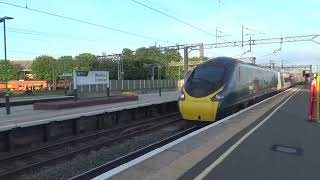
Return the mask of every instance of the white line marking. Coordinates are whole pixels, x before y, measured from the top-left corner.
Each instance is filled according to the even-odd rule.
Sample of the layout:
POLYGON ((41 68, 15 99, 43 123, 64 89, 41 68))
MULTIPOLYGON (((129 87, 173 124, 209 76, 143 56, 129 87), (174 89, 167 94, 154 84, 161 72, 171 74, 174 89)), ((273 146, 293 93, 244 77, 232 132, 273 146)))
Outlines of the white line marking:
POLYGON ((131 167, 140 163, 145 160, 158 154, 182 142, 206 130, 224 122, 232 118, 233 117, 238 115, 255 107, 271 99, 275 98, 280 95, 292 89, 298 89, 296 88, 291 88, 274 96, 268 98, 264 100, 249 107, 229 116, 211 124, 191 133, 176 140, 168 144, 154 150, 148 153, 128 162, 102 174, 92 179, 95 180, 103 180, 111 177, 131 167))
POLYGON ((296 94, 298 93, 300 89, 294 93, 287 99, 282 103, 273 111, 262 121, 247 133, 243 136, 234 144, 217 159, 209 166, 197 176, 194 180, 201 180, 204 178, 218 165, 236 149, 239 145, 255 131, 262 125, 272 116, 296 94))

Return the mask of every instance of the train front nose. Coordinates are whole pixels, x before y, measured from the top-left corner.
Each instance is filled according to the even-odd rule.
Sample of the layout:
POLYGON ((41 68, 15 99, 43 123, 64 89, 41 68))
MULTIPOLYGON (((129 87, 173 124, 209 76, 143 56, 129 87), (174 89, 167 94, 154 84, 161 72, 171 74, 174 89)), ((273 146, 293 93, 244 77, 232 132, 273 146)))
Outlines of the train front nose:
POLYGON ((218 110, 219 102, 223 97, 221 93, 224 87, 225 75, 225 67, 222 65, 216 65, 211 61, 208 63, 204 63, 199 65, 194 69, 185 83, 181 91, 181 94, 179 98, 179 106, 182 117, 187 120, 204 121, 212 122, 216 120, 216 115, 218 110), (219 93, 220 98, 216 99, 217 94, 219 93))
POLYGON ((186 93, 184 99, 179 98, 179 109, 181 114, 183 118, 187 120, 202 121, 206 121, 211 122, 215 121, 219 103, 218 101, 212 101, 210 97, 196 98, 189 96, 186 93))

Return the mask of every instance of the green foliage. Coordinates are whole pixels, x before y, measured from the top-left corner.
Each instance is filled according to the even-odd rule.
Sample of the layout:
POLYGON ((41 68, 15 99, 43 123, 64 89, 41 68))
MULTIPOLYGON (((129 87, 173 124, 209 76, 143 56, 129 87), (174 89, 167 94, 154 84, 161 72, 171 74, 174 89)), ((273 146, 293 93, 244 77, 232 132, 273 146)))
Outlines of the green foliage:
POLYGON ((73 68, 75 64, 72 56, 62 56, 58 58, 56 62, 56 70, 58 75, 61 75, 63 73, 72 73, 74 68, 73 68))
POLYGON ((122 51, 122 58, 126 59, 130 59, 134 58, 133 51, 128 48, 124 48, 122 51))
MULTIPOLYGON (((141 79, 151 79, 153 74, 156 80, 158 77, 158 66, 161 66, 161 79, 181 79, 183 76, 183 67, 174 66, 170 66, 170 63, 178 62, 182 62, 182 57, 180 53, 173 49, 169 49, 162 51, 157 46, 152 46, 150 47, 142 47, 134 51, 128 48, 123 48, 121 56, 121 60, 117 59, 98 60, 94 54, 86 53, 82 53, 72 59, 72 56, 62 56, 56 60, 52 57, 48 56, 40 56, 35 59, 31 66, 35 79, 52 81, 52 74, 55 73, 56 77, 63 73, 70 73, 74 70, 109 70, 110 79, 118 79, 118 68, 123 67, 124 74, 123 78, 128 80, 141 79)), ((191 57, 189 61, 200 61, 199 57, 191 57)))
MULTIPOLYGON (((190 60, 188 61, 200 61, 200 57, 192 57, 188 59, 190 60)), ((208 60, 209 58, 208 57, 204 57, 204 61, 208 60)))
POLYGON ((156 80, 158 76, 158 66, 161 66, 161 78, 174 79, 179 79, 179 74, 178 67, 170 67, 168 66, 170 62, 178 62, 182 60, 181 55, 174 50, 166 50, 162 53, 159 48, 154 46, 148 47, 150 48, 142 47, 137 49, 134 55, 131 50, 126 48, 122 50, 122 58, 124 65, 124 79, 151 79, 154 69, 154 76, 156 80))
MULTIPOLYGON (((162 58, 165 65, 165 67, 163 69, 163 75, 165 79, 181 79, 181 72, 179 73, 179 67, 175 66, 169 66, 167 65, 171 62, 181 62, 182 60, 182 56, 174 50, 166 50, 163 55, 162 58)), ((181 71, 181 67, 180 69, 181 71)))
POLYGON ((140 61, 138 61, 124 60, 124 75, 124 79, 128 80, 143 79, 147 79, 148 75, 148 70, 145 66, 144 68, 144 62, 140 61))
POLYGON ((95 67, 94 65, 93 70, 105 70, 109 71, 110 80, 111 79, 117 79, 118 75, 117 74, 117 67, 118 69, 117 63, 114 62, 109 60, 105 60, 97 61, 99 60, 94 60, 95 62, 95 67))
POLYGON ((31 68, 33 74, 33 78, 36 80, 45 80, 52 81, 54 71, 55 72, 56 72, 55 68, 56 64, 55 65, 56 61, 53 57, 46 55, 42 55, 37 57, 32 61, 31 68))
POLYGON ((188 61, 200 61, 200 57, 192 57, 188 59, 190 60, 188 61))
POLYGON ((7 60, 8 61, 2 60, 0 60, 0 81, 14 80, 18 80, 18 71, 16 66, 11 62, 7 60))
POLYGON ((75 62, 74 69, 77 70, 94 70, 94 67, 98 67, 99 66, 97 61, 96 60, 96 56, 92 54, 88 53, 83 53, 81 54, 80 54, 74 58, 75 62))

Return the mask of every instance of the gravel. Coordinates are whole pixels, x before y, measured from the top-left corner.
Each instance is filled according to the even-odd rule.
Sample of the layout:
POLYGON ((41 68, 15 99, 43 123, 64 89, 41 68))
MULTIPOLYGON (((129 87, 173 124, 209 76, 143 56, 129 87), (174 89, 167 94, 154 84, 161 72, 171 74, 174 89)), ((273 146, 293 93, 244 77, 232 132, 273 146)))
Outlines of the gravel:
POLYGON ((185 129, 183 128, 179 129, 170 127, 171 128, 165 128, 159 131, 152 132, 123 141, 120 143, 113 145, 109 147, 104 147, 96 151, 91 151, 88 153, 81 154, 72 159, 67 162, 60 163, 47 167, 40 168, 32 170, 21 176, 17 177, 17 179, 26 180, 62 180, 67 179, 82 173, 107 162, 115 159, 125 155, 129 153, 144 147, 155 142, 168 137, 174 134, 178 131, 185 129))

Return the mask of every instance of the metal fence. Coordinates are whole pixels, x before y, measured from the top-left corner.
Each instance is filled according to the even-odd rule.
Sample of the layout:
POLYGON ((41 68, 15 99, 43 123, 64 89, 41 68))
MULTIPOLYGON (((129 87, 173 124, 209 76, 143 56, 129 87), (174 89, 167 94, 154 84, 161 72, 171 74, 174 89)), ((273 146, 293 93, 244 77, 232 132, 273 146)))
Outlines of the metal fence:
MULTIPOLYGON (((150 90, 162 88, 163 89, 171 89, 178 88, 182 87, 183 83, 183 80, 169 80, 163 79, 165 80, 110 80, 110 91, 129 91, 146 90, 150 90)), ((94 84, 92 85, 79 85, 77 88, 79 93, 94 92, 106 92, 108 87, 104 84, 94 84)))

